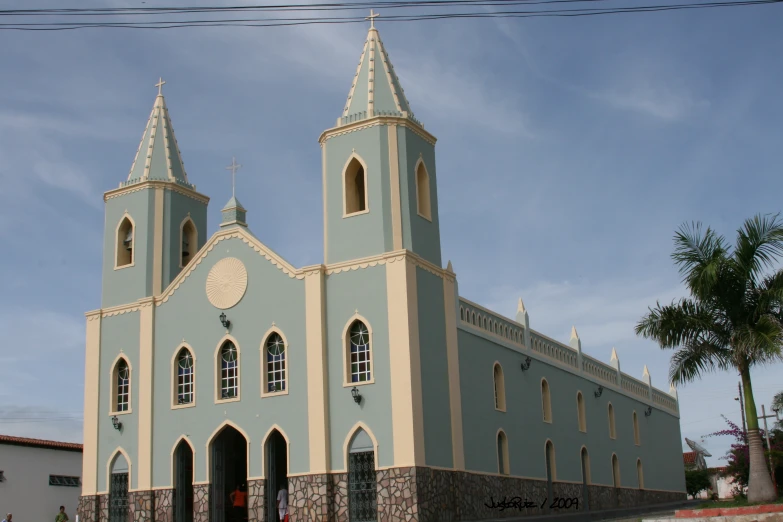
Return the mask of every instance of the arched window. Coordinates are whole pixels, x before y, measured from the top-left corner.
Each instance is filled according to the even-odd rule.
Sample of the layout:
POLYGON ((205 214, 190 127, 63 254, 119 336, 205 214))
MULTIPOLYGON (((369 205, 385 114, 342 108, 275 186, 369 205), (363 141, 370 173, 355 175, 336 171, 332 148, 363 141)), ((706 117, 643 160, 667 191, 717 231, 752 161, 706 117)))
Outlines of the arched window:
POLYGON ((493 370, 493 375, 495 399, 495 409, 501 411, 505 411, 506 409, 505 391, 503 370, 499 363, 495 363, 493 370))
POLYGON ((640 444, 640 434, 637 414, 634 410, 633 415, 633 428, 635 445, 639 446, 640 444))
POLYGON ((431 213, 430 182, 428 173, 423 162, 419 162, 417 167, 416 174, 417 204, 417 211, 419 215, 429 220, 432 220, 431 213))
POLYGON ((509 464, 508 447, 507 438, 502 429, 497 433, 497 438, 498 470, 499 474, 508 475, 509 473, 509 464))
POLYGON ((644 489, 644 483, 643 472, 642 463, 640 459, 637 459, 637 472, 638 488, 640 489, 644 489))
POLYGON ((581 455, 582 477, 583 485, 589 485, 591 482, 590 464, 589 455, 587 450, 584 446, 581 450, 581 455))
POLYGON ((350 382, 356 383, 370 381, 372 376, 371 369, 371 358, 370 335, 368 328, 361 320, 355 320, 351 325, 349 331, 348 347, 349 353, 349 368, 350 382))
POLYGON ((463 307, 460 307, 460 314, 461 320, 465 321, 465 312, 463 307))
POLYGON ((548 383, 546 379, 542 379, 541 384, 541 394, 542 402, 543 418, 544 422, 552 423, 551 397, 550 394, 550 389, 548 383))
POLYGON ((475 325, 476 325, 476 316, 475 312, 472 312, 472 324, 475 325))
POLYGON ((116 257, 115 266, 118 268, 133 265, 134 261, 135 233, 135 227, 129 215, 124 216, 117 229, 116 236, 116 257))
POLYGON ((577 392, 577 399, 578 421, 579 431, 586 432, 586 417, 585 404, 583 396, 581 392, 577 392))
POLYGON ((239 354, 236 346, 229 339, 223 343, 220 349, 218 358, 219 368, 219 381, 220 385, 219 392, 219 400, 235 399, 239 397, 239 354))
POLYGON ((612 469, 613 483, 614 487, 620 487, 621 484, 620 479, 620 473, 619 462, 616 454, 613 454, 611 461, 612 465, 612 469))
POLYGON ((124 357, 120 357, 117 361, 114 367, 112 380, 113 384, 112 411, 117 413, 130 412, 131 398, 130 388, 131 382, 131 376, 130 367, 127 361, 124 357))
POLYGON ((614 439, 616 438, 615 421, 615 417, 613 405, 609 402, 608 408, 608 412, 609 434, 610 438, 614 439))
POLYGON ((177 388, 176 397, 176 404, 181 405, 192 404, 194 401, 194 394, 195 390, 194 385, 194 362, 192 353, 187 348, 183 347, 177 354, 176 375, 177 388))
POLYGON ((193 256, 198 250, 198 237, 196 228, 192 220, 188 217, 183 222, 181 228, 181 240, 180 263, 180 267, 185 267, 193 257, 193 256))
POLYGON ((265 344, 266 360, 266 392, 269 393, 281 392, 286 390, 286 378, 287 374, 286 363, 286 347, 283 339, 280 334, 276 332, 272 332, 268 337, 265 344))
POLYGON ((556 480, 556 466, 555 453, 554 446, 551 440, 547 440, 545 447, 546 469, 548 482, 550 483, 556 480))
POLYGON ((366 211, 367 207, 366 176, 366 172, 361 162, 354 156, 349 162, 344 171, 344 190, 345 216, 366 211))

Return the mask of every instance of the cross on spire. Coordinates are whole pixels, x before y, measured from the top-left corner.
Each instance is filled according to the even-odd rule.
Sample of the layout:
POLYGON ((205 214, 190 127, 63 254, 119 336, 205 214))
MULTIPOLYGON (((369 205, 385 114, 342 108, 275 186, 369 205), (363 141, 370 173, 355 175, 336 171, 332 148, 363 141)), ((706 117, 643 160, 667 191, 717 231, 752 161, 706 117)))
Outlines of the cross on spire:
POLYGON ((232 157, 232 164, 226 167, 226 170, 231 170, 232 172, 232 197, 235 197, 235 175, 237 170, 243 166, 241 165, 236 163, 235 159, 236 158, 232 157))
POLYGON ((371 12, 370 16, 366 17, 365 20, 370 20, 371 22, 371 29, 374 29, 374 22, 375 18, 379 17, 381 15, 374 12, 371 8, 371 12))
POLYGON ((162 94, 162 87, 166 82, 161 79, 160 77, 159 82, 154 86, 158 87, 158 96, 161 96, 162 94))

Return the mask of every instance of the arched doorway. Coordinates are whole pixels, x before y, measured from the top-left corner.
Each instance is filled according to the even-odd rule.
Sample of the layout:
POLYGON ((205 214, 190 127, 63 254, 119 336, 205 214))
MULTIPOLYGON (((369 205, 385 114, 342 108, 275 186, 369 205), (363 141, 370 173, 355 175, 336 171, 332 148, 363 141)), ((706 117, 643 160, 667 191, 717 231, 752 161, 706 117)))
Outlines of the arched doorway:
POLYGON ((174 468, 174 522, 193 522, 193 454, 191 446, 184 439, 179 442, 175 450, 173 466, 174 468))
POLYGON ((247 441, 241 433, 231 426, 225 426, 210 444, 210 479, 211 483, 210 496, 210 522, 244 522, 247 518, 247 502, 242 513, 236 513, 230 500, 230 495, 239 486, 246 494, 247 466, 247 441))
POLYGON ((377 518, 377 488, 375 464, 375 454, 373 442, 365 430, 359 429, 354 435, 349 446, 348 465, 349 513, 349 521, 354 522, 375 522, 377 518))
POLYGON ((583 447, 581 451, 582 477, 582 493, 584 508, 585 511, 589 510, 589 502, 588 485, 590 482, 590 471, 589 456, 586 448, 583 447))
MULTIPOLYGON (((555 464, 555 457, 553 444, 551 441, 547 441, 545 447, 547 490, 548 498, 554 498, 553 489, 553 482, 555 478, 556 469, 555 464)), ((546 504, 546 511, 549 512, 549 501, 546 504)))
POLYGON ((122 453, 118 452, 112 461, 111 468, 109 490, 109 522, 127 522, 129 517, 129 501, 128 497, 129 479, 129 465, 125 457, 122 453))
POLYGON ((279 431, 275 429, 269 434, 266 440, 264 450, 265 473, 266 485, 266 500, 267 522, 277 522, 279 518, 277 507, 277 496, 282 486, 288 489, 287 466, 287 444, 285 439, 279 431))

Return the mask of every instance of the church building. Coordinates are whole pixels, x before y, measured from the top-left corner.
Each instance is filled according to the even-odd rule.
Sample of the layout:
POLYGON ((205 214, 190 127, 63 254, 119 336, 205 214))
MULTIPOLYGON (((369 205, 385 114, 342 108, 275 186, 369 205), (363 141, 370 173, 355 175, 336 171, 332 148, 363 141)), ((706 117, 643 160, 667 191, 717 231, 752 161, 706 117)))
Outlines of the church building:
POLYGON ((640 380, 621 372, 617 353, 606 364, 584 354, 576 330, 564 344, 534 330, 521 298, 515 318, 505 317, 459 295, 456 271, 441 258, 435 138, 415 117, 375 26, 370 27, 344 109, 333 127, 321 133, 324 249, 322 264, 295 268, 247 227, 245 208, 234 195, 224 207, 218 231, 207 237, 207 196, 199 192, 186 173, 160 83, 157 97, 128 177, 106 195, 101 308, 87 313, 82 493, 78 510, 81 522, 277 522, 276 498, 282 486, 288 489, 290 522, 398 522, 463 521, 653 504, 685 499, 677 391, 653 389, 647 370, 640 380), (237 488, 247 494, 246 506, 234 510, 230 497, 237 488), (517 496, 522 501, 502 511, 497 503, 517 496))

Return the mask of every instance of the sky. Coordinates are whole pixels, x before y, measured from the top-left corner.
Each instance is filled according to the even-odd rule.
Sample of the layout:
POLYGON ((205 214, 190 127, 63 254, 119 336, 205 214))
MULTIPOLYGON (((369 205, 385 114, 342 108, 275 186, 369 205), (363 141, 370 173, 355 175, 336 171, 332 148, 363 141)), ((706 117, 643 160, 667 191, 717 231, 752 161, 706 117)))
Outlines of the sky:
MULTIPOLYGON (((584 352, 607 363, 615 346, 624 372, 640 379, 646 363, 654 386, 667 392, 670 352, 634 335, 633 327, 650 306, 687 295, 671 258, 673 232, 684 222, 702 221, 734 242, 736 231, 749 216, 781 211, 783 151, 783 61, 783 5, 776 5, 593 17, 431 21, 403 23, 375 22, 416 117, 435 135, 443 264, 452 261, 462 295, 513 319, 518 298, 524 299, 532 328, 567 344, 572 325, 578 329, 584 352)), ((259 239, 295 266, 318 264, 323 260, 320 134, 341 115, 368 28, 365 23, 263 28, 207 28, 152 31, 111 29, 46 32, 0 32, 0 311, 0 433, 81 442, 86 311, 100 308, 103 207, 102 194, 126 179, 162 77, 167 104, 190 181, 209 197, 209 235, 217 230, 220 209, 231 196, 229 165, 233 156, 244 166, 237 174, 237 195, 248 210, 248 226, 259 239)), ((740 424, 736 373, 713 374, 679 388, 682 436, 697 440, 726 426, 721 414, 740 424)), ((752 371, 758 408, 782 389, 780 364, 752 371)), ((711 466, 721 465, 731 438, 705 438, 711 466)), ((242 5, 241 0, 147 0, 152 5, 242 5)), ((84 2, 77 6, 140 6, 140 2, 84 2)), ((24 0, 24 8, 51 7, 54 2, 24 0)), ((21 7, 22 1, 0 0, 0 8, 21 7)))

